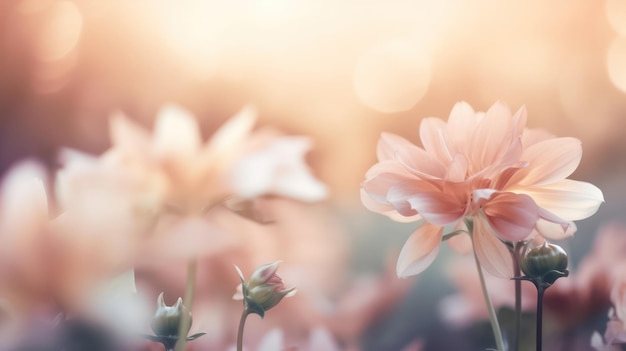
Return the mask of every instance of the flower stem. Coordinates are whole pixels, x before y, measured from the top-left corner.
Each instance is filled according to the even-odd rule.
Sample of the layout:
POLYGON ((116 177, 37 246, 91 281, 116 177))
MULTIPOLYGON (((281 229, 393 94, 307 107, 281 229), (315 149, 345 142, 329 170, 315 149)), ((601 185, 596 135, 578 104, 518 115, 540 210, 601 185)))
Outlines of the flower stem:
MULTIPOLYGON (((521 309, 522 305, 521 294, 521 280, 516 279, 514 283, 515 285, 515 319, 514 323, 515 329, 514 337, 513 350, 515 351, 519 350, 519 345, 521 333, 521 309)), ((521 271, 520 267, 519 262, 521 256, 521 252, 525 244, 521 241, 516 243, 514 248, 511 252, 513 263, 514 272, 514 276, 517 277, 521 276, 521 271)))
MULTIPOLYGON (((187 270, 187 279, 185 291, 184 304, 184 316, 190 311, 194 296, 195 290, 195 286, 197 266, 197 259, 190 259, 188 263, 187 270)), ((187 340, 187 336, 186 334, 190 327, 191 322, 191 318, 183 318, 179 328, 178 341, 176 345, 176 351, 184 351, 186 346, 187 340)))
POLYGON ((488 310, 490 318, 492 329, 496 343, 497 349, 499 351, 504 351, 504 343, 500 327, 495 310, 492 303, 487 289, 483 271, 477 256, 474 251, 474 255, 476 266, 478 271, 482 289, 483 294, 488 310))
POLYGON ((539 285, 538 289, 537 300, 537 311, 536 334, 536 351, 542 351, 542 322, 543 302, 543 298, 545 289, 539 285))
POLYGON ((240 321, 238 329, 237 342, 237 351, 242 351, 243 349, 243 334, 245 323, 248 314, 248 309, 244 307, 242 315, 240 321))

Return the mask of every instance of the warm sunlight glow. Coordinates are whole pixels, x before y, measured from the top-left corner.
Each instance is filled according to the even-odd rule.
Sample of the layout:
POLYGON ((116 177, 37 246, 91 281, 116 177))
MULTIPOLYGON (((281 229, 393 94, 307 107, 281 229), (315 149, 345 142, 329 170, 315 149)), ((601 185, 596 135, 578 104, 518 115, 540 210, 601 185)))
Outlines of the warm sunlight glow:
POLYGON ((81 33, 83 22, 82 16, 78 8, 73 2, 67 1, 60 1, 53 5, 41 28, 40 35, 36 49, 38 59, 42 61, 49 61, 60 60, 70 53, 78 43, 81 33))
POLYGON ((618 37, 613 40, 608 50, 607 61, 608 72, 610 80, 615 86, 617 88, 626 93, 626 38, 618 37))
POLYGON ((413 43, 402 40, 393 40, 372 47, 361 56, 354 71, 353 82, 357 97, 365 106, 384 113, 391 113, 409 110, 423 97, 427 90, 430 82, 431 70, 429 56, 413 43))

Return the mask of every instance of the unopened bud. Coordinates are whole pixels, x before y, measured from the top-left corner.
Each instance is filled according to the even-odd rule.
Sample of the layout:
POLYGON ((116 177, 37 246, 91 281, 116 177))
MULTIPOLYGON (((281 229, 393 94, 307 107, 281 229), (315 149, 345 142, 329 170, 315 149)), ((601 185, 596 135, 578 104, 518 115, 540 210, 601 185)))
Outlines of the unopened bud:
MULTIPOLYGON (((153 330, 157 336, 178 336, 180 326, 182 323, 184 317, 189 318, 188 328, 191 327, 191 313, 185 310, 185 308, 182 303, 182 299, 179 297, 177 301, 174 305, 170 306, 165 305, 164 300, 164 294, 162 293, 158 296, 157 303, 157 309, 151 324, 153 330)), ((189 329, 182 332, 186 336, 189 330, 189 329)))
POLYGON ((242 290, 242 295, 235 294, 234 298, 243 298, 247 309, 252 313, 256 313, 263 317, 265 312, 274 307, 285 297, 294 295, 296 291, 295 287, 286 289, 281 278, 276 272, 280 264, 280 260, 270 264, 266 264, 261 266, 255 270, 248 282, 246 282, 240 269, 236 265, 235 267, 239 275, 242 282, 241 286, 242 290))
POLYGON ((568 262, 568 258, 567 254, 560 246, 544 242, 541 246, 533 248, 525 252, 520 261, 520 268, 527 278, 536 282, 536 284, 544 284, 548 286, 552 284, 559 278, 569 274, 567 268, 568 262))

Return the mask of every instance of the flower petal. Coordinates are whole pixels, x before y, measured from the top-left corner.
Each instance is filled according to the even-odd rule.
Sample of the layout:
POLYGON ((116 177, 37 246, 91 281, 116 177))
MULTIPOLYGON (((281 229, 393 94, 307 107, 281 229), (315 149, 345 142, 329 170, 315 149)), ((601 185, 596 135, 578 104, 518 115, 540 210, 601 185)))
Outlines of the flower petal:
POLYGON ((157 156, 166 158, 192 155, 199 150, 201 143, 201 138, 199 126, 197 120, 189 112, 178 106, 174 105, 166 105, 159 111, 155 126, 154 137, 154 151, 157 156))
POLYGON ((465 213, 466 209, 465 202, 453 196, 442 192, 430 183, 422 181, 410 181, 398 184, 391 188, 387 196, 387 200, 394 206, 399 213, 409 216, 418 213, 427 221, 433 224, 443 226, 458 221, 465 213))
POLYGON ((511 180, 512 184, 538 185, 552 183, 564 179, 573 173, 578 166, 582 156, 582 149, 580 139, 567 137, 546 140, 535 144, 525 149, 521 157, 525 161, 529 162, 529 166, 517 173, 511 180))
POLYGON ((234 192, 239 196, 245 198, 251 198, 268 194, 273 194, 296 199, 302 201, 316 201, 324 199, 328 192, 326 186, 312 175, 304 159, 306 152, 312 147, 309 138, 297 137, 280 137, 265 148, 246 156, 233 167, 231 181, 234 192))
POLYGON ((510 191, 529 195, 534 199, 538 206, 553 213, 559 217, 570 221, 583 219, 593 215, 604 201, 604 198, 601 190, 590 183, 566 179, 557 182, 541 186, 525 187, 516 187, 510 191))
POLYGON ((495 194, 481 206, 491 229, 503 240, 517 242, 525 239, 533 230, 539 218, 539 212, 536 204, 531 197, 521 194, 508 193, 501 192, 495 194))
POLYGON ((328 330, 324 328, 319 327, 311 330, 309 338, 309 346, 308 350, 312 350, 337 351, 341 350, 338 344, 334 339, 332 335, 328 330))
POLYGON ((465 102, 460 102, 455 104, 450 113, 446 129, 450 148, 453 153, 463 153, 466 151, 471 135, 475 129, 477 124, 479 121, 475 114, 475 112, 469 104, 465 102))
POLYGON ((382 133, 378 141, 377 146, 377 155, 378 161, 381 161, 395 159, 396 150, 401 149, 412 146, 415 147, 411 142, 404 138, 395 134, 389 133, 382 133))
POLYGON ((515 128, 514 121, 510 110, 505 104, 498 102, 491 107, 480 121, 477 126, 470 144, 470 149, 469 156, 472 163, 480 170, 494 164, 498 163, 500 158, 508 151, 513 140, 521 134, 521 129, 518 135, 512 135, 515 128))
POLYGON ((554 240, 561 240, 572 236, 576 232, 577 228, 574 222, 568 222, 565 228, 563 224, 558 222, 554 222, 543 219, 539 219, 536 224, 535 228, 539 234, 543 237, 547 239, 554 240))
POLYGON ((258 351, 276 351, 281 350, 284 346, 284 338, 282 330, 276 328, 267 333, 260 342, 258 347, 258 351))
POLYGON ((395 221, 405 223, 418 221, 423 218, 418 214, 411 216, 405 216, 397 212, 393 206, 389 204, 382 204, 372 199, 364 189, 360 189, 360 195, 361 201, 365 208, 373 212, 379 213, 386 216, 395 221))
POLYGON ((420 128, 420 138, 426 152, 431 155, 434 155, 436 159, 446 162, 451 161, 453 156, 448 148, 446 140, 446 124, 443 120, 433 117, 425 118, 421 121, 420 128))
POLYGON ((438 254, 441 242, 443 228, 427 223, 423 223, 420 227, 415 230, 408 239, 402 248, 397 263, 396 270, 398 277, 403 278, 421 273, 432 263, 438 254))
POLYGON ((119 148, 130 153, 142 155, 147 154, 150 148, 150 135, 148 131, 129 119, 123 113, 119 112, 112 116, 109 127, 111 140, 114 148, 119 148))
POLYGON ((484 270, 495 276, 503 278, 509 278, 513 277, 513 267, 511 255, 505 244, 492 232, 482 215, 474 218, 474 231, 472 236, 475 253, 484 270))

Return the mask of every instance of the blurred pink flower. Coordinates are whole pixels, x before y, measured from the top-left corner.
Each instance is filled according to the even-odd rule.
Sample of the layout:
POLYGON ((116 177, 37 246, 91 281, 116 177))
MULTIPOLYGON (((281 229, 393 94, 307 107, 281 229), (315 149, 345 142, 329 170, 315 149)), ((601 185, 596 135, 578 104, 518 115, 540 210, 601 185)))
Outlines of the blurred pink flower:
POLYGON ((546 238, 559 239, 574 233, 575 227, 572 221, 590 217, 603 201, 602 192, 592 184, 566 179, 578 166, 582 153, 580 141, 574 138, 555 138, 547 133, 525 129, 526 111, 523 107, 514 114, 503 103, 496 103, 485 113, 476 112, 466 103, 457 103, 452 110, 447 123, 437 118, 427 118, 421 121, 420 134, 423 148, 416 146, 400 136, 384 133, 379 141, 377 149, 378 162, 368 170, 361 192, 364 205, 372 211, 388 215, 393 219, 415 221, 423 218, 424 223, 409 237, 400 254, 397 266, 397 274, 402 277, 418 274, 429 266, 437 255, 443 236, 444 226, 454 226, 458 229, 464 229, 463 219, 470 218, 473 222, 473 243, 476 254, 486 270, 498 276, 512 276, 512 265, 509 251, 501 241, 517 242, 527 239, 534 230, 546 238))
MULTIPOLYGON (((259 343, 256 349, 258 351, 339 351, 341 350, 337 343, 329 332, 322 327, 318 327, 310 330, 308 338, 287 342, 284 333, 281 329, 274 329, 268 332, 259 343)), ((234 351, 236 347, 232 346, 228 351, 234 351)), ((248 348, 244 344, 244 350, 252 350, 248 348)))
POLYGON ((216 131, 206 144, 202 144, 199 125, 195 118, 182 108, 168 104, 157 115, 153 134, 121 115, 114 116, 111 121, 112 147, 100 157, 96 158, 67 150, 61 155, 64 166, 59 172, 57 191, 61 207, 84 225, 75 228, 97 227, 127 241, 117 257, 125 253, 129 260, 138 260, 158 254, 162 257, 180 259, 210 255, 234 244, 236 240, 211 220, 212 213, 226 208, 246 217, 264 221, 265 209, 258 204, 264 196, 288 197, 300 201, 315 201, 323 199, 327 192, 325 185, 313 177, 304 161, 305 154, 311 147, 310 139, 303 137, 284 137, 270 130, 252 131, 256 116, 252 108, 246 108, 216 131))
POLYGON ((304 201, 316 201, 326 197, 326 187, 311 175, 304 161, 304 155, 312 145, 306 137, 283 137, 270 132, 252 131, 256 117, 254 110, 248 106, 217 130, 206 144, 202 144, 198 121, 183 108, 173 105, 169 105, 162 108, 157 117, 153 135, 123 116, 117 115, 111 121, 112 153, 116 154, 127 167, 147 170, 163 182, 164 202, 184 213, 199 213, 233 196, 246 199, 266 195, 278 195, 304 201))

